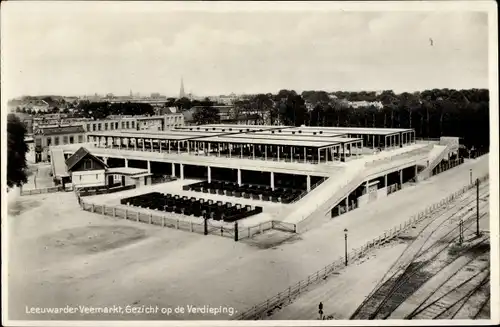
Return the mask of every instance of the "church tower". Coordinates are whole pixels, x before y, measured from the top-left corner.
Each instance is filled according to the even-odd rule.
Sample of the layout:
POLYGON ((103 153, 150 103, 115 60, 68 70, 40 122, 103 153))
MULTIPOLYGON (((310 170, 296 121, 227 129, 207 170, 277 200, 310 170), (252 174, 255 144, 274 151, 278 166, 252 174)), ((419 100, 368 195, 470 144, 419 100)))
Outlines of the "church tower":
POLYGON ((180 91, 179 98, 181 98, 185 97, 185 93, 184 88, 183 78, 181 76, 181 80, 180 91))

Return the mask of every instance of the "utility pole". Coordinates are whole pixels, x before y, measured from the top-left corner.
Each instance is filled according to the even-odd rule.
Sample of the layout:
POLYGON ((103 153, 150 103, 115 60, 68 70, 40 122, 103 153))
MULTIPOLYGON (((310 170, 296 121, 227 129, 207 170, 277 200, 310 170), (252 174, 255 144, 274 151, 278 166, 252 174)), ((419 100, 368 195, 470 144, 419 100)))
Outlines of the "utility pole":
POLYGON ((459 244, 462 244, 463 242, 463 221, 464 220, 460 219, 459 224, 459 244))
POLYGON ((348 229, 344 229, 345 239, 345 266, 349 265, 348 264, 348 260, 347 245, 347 235, 348 229))
POLYGON ((479 223, 479 179, 476 179, 476 208, 477 206, 476 215, 476 236, 478 237, 480 236, 479 223))

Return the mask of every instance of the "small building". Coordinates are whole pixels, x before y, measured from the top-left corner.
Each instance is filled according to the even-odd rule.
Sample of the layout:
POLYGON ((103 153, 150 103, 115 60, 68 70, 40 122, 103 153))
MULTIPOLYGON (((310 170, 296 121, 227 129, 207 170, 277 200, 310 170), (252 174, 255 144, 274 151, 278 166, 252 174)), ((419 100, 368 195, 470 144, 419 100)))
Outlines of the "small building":
POLYGON ((50 161, 49 147, 55 145, 59 145, 79 143, 84 143, 86 140, 84 127, 78 125, 76 126, 63 126, 43 127, 39 127, 33 134, 35 146, 35 162, 41 162, 50 161))
POLYGON ((107 166, 103 161, 91 154, 88 150, 82 147, 66 160, 67 170, 70 175, 72 184, 74 188, 91 187, 98 187, 106 185, 106 174, 107 166))

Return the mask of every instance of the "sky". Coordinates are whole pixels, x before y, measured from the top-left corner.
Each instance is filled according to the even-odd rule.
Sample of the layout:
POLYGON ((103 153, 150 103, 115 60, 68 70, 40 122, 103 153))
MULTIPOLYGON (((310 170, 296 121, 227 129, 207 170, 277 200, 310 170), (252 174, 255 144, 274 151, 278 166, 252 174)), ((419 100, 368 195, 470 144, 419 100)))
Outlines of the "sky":
POLYGON ((286 4, 268 6, 255 4, 251 7, 226 7, 195 3, 177 7, 159 2, 139 3, 74 2, 70 4, 43 2, 2 3, 2 84, 8 96, 52 94, 65 95, 104 94, 127 95, 131 90, 146 95, 155 92, 170 96, 178 96, 182 76, 186 91, 198 95, 271 92, 276 93, 279 89, 349 91, 393 89, 397 92, 421 90, 432 88, 488 88, 488 16, 486 12, 465 10, 387 11, 381 7, 359 6, 343 10, 339 7, 318 10, 318 6, 303 6, 301 10, 288 10, 286 4))

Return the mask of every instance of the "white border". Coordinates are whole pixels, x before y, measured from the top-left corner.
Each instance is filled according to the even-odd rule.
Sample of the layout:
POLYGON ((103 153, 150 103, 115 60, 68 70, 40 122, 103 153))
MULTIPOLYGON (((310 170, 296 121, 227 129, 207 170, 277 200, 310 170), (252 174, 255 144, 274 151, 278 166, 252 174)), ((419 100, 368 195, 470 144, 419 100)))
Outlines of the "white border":
MULTIPOLYGON (((110 326, 328 326, 335 325, 352 326, 356 325, 379 326, 384 325, 388 326, 401 325, 412 326, 425 324, 430 326, 447 325, 487 325, 499 323, 499 311, 494 308, 500 308, 499 289, 499 231, 498 206, 499 190, 498 167, 499 160, 498 123, 498 20, 495 1, 425 1, 399 2, 395 1, 367 2, 358 1, 348 2, 209 2, 102 2, 95 1, 75 2, 57 1, 23 2, 2 2, 1 18, 0 22, 5 20, 6 10, 28 9, 37 12, 57 9, 85 11, 103 10, 110 11, 146 12, 159 10, 184 11, 215 11, 220 12, 243 11, 323 11, 327 10, 362 11, 482 11, 489 13, 489 81, 490 103, 490 189, 492 201, 490 201, 491 259, 491 288, 491 319, 482 321, 467 320, 419 321, 394 320, 378 321, 241 321, 56 321, 52 320, 42 321, 17 321, 7 320, 8 306, 6 300, 8 286, 6 282, 6 255, 2 255, 2 324, 13 326, 95 326, 104 324, 110 326)), ((7 99, 2 95, 2 115, 1 123, 2 133, 1 144, 2 153, 1 158, 2 185, 1 194, 2 203, 6 204, 6 131, 7 99)), ((6 205, 2 205, 2 254, 6 254, 8 237, 4 219, 7 213, 6 205)), ((6 82, 2 73, 1 80, 1 93, 5 95, 6 82)), ((1 62, 2 72, 5 65, 3 56, 1 62)), ((2 27, 2 39, 5 31, 2 27)))

